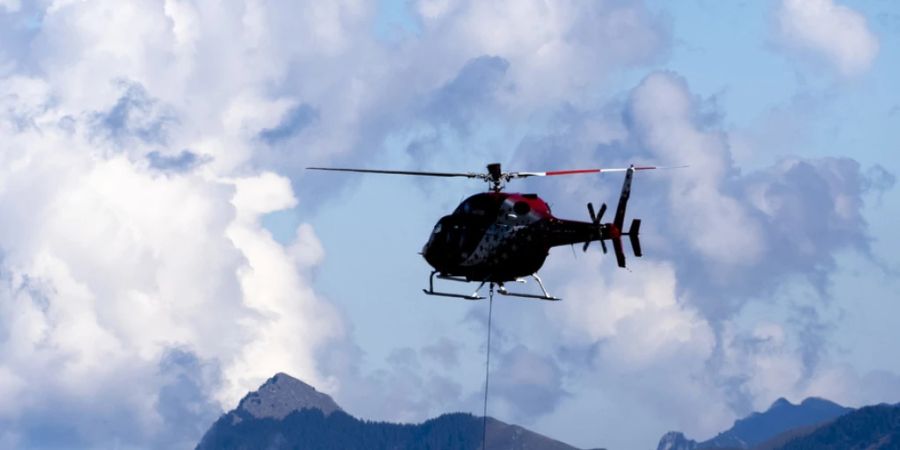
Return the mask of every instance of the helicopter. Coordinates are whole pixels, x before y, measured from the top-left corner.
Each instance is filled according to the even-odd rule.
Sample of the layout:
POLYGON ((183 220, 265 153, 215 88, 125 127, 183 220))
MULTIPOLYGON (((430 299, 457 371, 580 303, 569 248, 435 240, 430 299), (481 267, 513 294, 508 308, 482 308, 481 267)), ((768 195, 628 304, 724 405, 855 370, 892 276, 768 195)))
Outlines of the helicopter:
POLYGON ((485 284, 496 285, 501 295, 551 301, 562 300, 549 294, 537 272, 543 265, 552 247, 583 243, 582 250, 586 252, 591 242, 599 241, 603 252, 607 253, 606 241, 610 241, 619 267, 627 267, 622 237, 627 236, 635 257, 642 257, 639 235, 641 219, 633 219, 627 231, 623 228, 634 172, 665 168, 654 166, 630 166, 626 168, 608 168, 565 170, 541 172, 502 172, 500 163, 487 164, 487 173, 467 172, 463 173, 317 167, 307 167, 308 170, 439 177, 462 177, 482 180, 489 184, 488 191, 469 196, 450 214, 443 217, 437 222, 420 254, 432 267, 428 288, 422 290, 427 295, 476 300, 485 299, 479 293, 485 284), (624 171, 625 177, 613 221, 606 223, 601 222, 608 207, 604 202, 596 212, 592 203, 587 203, 590 222, 562 219, 553 216, 550 206, 535 193, 503 193, 504 185, 511 180, 532 177, 603 173, 624 171), (435 290, 435 278, 463 283, 480 282, 474 293, 469 295, 435 290), (525 283, 525 277, 534 278, 542 294, 533 294, 509 291, 505 285, 510 282, 525 283))

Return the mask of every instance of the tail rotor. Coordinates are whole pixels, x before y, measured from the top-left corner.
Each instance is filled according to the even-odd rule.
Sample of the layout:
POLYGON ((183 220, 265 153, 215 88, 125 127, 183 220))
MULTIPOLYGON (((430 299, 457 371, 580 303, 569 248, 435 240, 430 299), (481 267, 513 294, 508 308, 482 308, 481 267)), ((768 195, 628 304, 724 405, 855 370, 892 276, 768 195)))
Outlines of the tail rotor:
MULTIPOLYGON (((589 202, 587 206, 591 221, 597 228, 597 235, 601 238, 599 239, 603 253, 607 254, 607 248, 602 238, 604 225, 601 222, 607 207, 606 203, 602 203, 598 214, 595 214, 593 204, 589 202)), ((583 246, 583 251, 586 252, 591 241, 586 241, 583 246)))

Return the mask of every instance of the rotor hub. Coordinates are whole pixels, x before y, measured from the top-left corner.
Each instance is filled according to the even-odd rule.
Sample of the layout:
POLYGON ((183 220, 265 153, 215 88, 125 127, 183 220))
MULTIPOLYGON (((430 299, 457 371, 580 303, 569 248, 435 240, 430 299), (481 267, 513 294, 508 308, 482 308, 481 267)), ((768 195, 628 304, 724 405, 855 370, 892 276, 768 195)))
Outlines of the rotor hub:
POLYGON ((491 188, 494 192, 498 192, 503 189, 503 184, 504 178, 507 178, 507 174, 504 174, 501 170, 501 163, 491 163, 487 165, 487 171, 488 171, 486 179, 491 184, 491 188))

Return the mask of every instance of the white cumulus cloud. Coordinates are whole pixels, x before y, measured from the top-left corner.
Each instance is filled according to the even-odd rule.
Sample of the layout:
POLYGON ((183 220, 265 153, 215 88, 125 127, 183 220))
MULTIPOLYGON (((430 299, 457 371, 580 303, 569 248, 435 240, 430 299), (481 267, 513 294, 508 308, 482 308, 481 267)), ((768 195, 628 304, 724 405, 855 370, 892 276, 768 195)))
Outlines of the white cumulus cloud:
POLYGON ((783 0, 777 12, 777 25, 786 44, 796 49, 809 51, 820 56, 836 67, 843 76, 851 76, 863 73, 871 66, 879 51, 879 40, 869 28, 865 16, 851 8, 837 3, 833 0, 783 0))
POLYGON ((315 356, 327 343, 344 338, 346 328, 334 308, 311 289, 310 275, 325 254, 310 224, 299 225, 294 243, 278 244, 260 223, 263 215, 298 204, 287 177, 249 164, 259 129, 276 125, 283 111, 297 100, 266 95, 264 86, 278 70, 205 72, 243 61, 256 50, 251 39, 263 26, 254 21, 255 4, 202 16, 198 12, 211 4, 171 1, 163 3, 53 3, 24 63, 37 70, 0 78, 0 211, 0 391, 13 407, 0 407, 0 442, 6 448, 77 446, 90 447, 191 448, 216 415, 277 371, 286 371, 324 389, 338 390, 337 381, 322 374, 315 356), (195 28, 216 28, 219 24, 249 39, 228 52, 195 28))
MULTIPOLYGON (((111 438, 148 446, 176 424, 166 422, 159 393, 169 377, 160 365, 172 351, 180 351, 221 368, 217 375, 199 388, 226 408, 271 374, 284 369, 322 387, 332 385, 318 374, 314 353, 331 338, 341 337, 344 328, 332 308, 317 298, 304 274, 315 260, 300 263, 304 250, 318 245, 308 226, 301 227, 296 251, 278 245, 259 223, 260 215, 292 205, 295 201, 286 178, 269 173, 225 179, 193 172, 173 174, 155 172, 145 162, 93 154, 89 143, 63 129, 47 126, 24 132, 4 130, 8 145, 0 171, 0 207, 5 213, 2 238, 2 288, 0 292, 0 389, 19 406, 0 412, 0 421, 12 429, 25 430, 44 419, 42 411, 58 406, 73 413, 59 419, 81 430, 72 442, 92 442, 101 431, 89 425, 98 417, 108 416, 123 433, 111 432, 111 438)), ((37 445, 25 435, 22 446, 37 445)))

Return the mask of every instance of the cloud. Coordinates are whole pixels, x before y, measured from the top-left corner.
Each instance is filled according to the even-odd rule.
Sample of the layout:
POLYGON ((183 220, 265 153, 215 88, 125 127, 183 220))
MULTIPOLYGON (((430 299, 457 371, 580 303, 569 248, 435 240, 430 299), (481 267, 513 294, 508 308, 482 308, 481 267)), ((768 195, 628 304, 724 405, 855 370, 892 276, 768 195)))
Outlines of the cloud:
POLYGON ((441 375, 444 366, 459 363, 455 343, 437 343, 421 351, 423 364, 387 373, 359 370, 362 355, 349 339, 344 318, 311 288, 313 273, 325 254, 310 224, 299 225, 293 242, 281 246, 259 222, 264 215, 332 195, 333 181, 298 186, 301 168, 321 161, 363 160, 377 153, 387 137, 409 133, 410 126, 437 129, 452 121, 461 129, 474 125, 479 107, 509 111, 524 103, 560 102, 550 91, 576 99, 586 84, 617 67, 650 62, 667 44, 667 32, 643 5, 613 2, 598 8, 575 2, 545 6, 538 2, 496 9, 475 1, 425 9, 418 34, 398 44, 383 44, 372 36, 375 7, 367 2, 220 2, 172 0, 163 2, 56 2, 40 5, 7 2, 2 35, 17 48, 4 48, 0 65, 0 134, 6 146, 0 158, 0 239, 2 286, 0 297, 0 391, 18 407, 0 410, 4 441, 28 448, 36 436, 88 447, 176 445, 190 441, 212 409, 227 407, 274 372, 286 371, 330 392, 352 391, 353 380, 369 380, 385 386, 421 385, 422 389, 369 398, 374 418, 386 399, 399 399, 398 415, 420 418, 454 401, 468 402, 455 380, 441 375), (185 406, 172 403, 178 395, 190 400, 185 406), (514 20, 506 19, 507 11, 521 11, 514 20), (481 39, 487 33, 497 33, 501 39, 481 39))
POLYGON ((175 119, 165 112, 160 110, 158 103, 149 98, 142 86, 133 83, 121 82, 124 92, 111 109, 95 115, 98 134, 105 135, 112 139, 117 140, 120 145, 128 138, 136 138, 147 143, 165 144, 167 136, 166 129, 175 119))
MULTIPOLYGON (((708 364, 715 356, 718 345, 716 329, 689 300, 677 284, 676 273, 673 263, 650 261, 641 264, 641 270, 633 273, 603 270, 608 262, 598 258, 582 259, 577 265, 561 263, 574 274, 561 294, 565 298, 560 311, 550 312, 550 319, 558 325, 552 327, 559 330, 561 346, 571 352, 587 352, 586 358, 568 358, 562 362, 569 383, 580 387, 579 391, 598 389, 605 391, 604 386, 616 385, 616 391, 601 396, 612 404, 636 404, 650 420, 654 418, 677 424, 678 429, 700 434, 711 433, 726 427, 734 417, 724 391, 708 373, 708 364), (683 411, 710 411, 699 420, 697 414, 683 414, 683 411)), ((611 416, 608 423, 616 423, 611 416)))
POLYGON ((221 370, 214 362, 202 361, 192 353, 175 348, 169 350, 160 358, 158 372, 163 381, 159 389, 157 400, 157 410, 164 426, 165 433, 161 433, 157 438, 160 442, 154 446, 174 448, 178 447, 185 448, 197 445, 193 437, 202 435, 206 430, 207 424, 214 422, 221 413, 221 407, 210 398, 210 387, 220 386, 221 380, 221 370))
MULTIPOLYGON (((277 371, 288 371, 326 390, 337 383, 321 375, 315 355, 326 343, 343 338, 343 320, 310 288, 310 272, 321 259, 322 249, 308 225, 301 225, 290 248, 278 244, 260 224, 262 215, 297 204, 288 179, 268 171, 243 170, 236 175, 212 164, 194 164, 200 157, 190 151, 167 157, 159 147, 169 140, 177 149, 194 142, 183 123, 173 121, 165 139, 144 139, 143 130, 156 130, 156 111, 172 108, 143 89, 127 88, 111 110, 99 103, 100 110, 55 99, 66 97, 63 87, 38 79, 18 76, 1 85, 22 88, 13 95, 1 95, 0 131, 7 146, 0 159, 0 206, 5 211, 0 240, 0 389, 15 407, 0 411, 0 429, 9 430, 1 439, 23 448, 69 446, 182 447, 196 440, 214 416, 277 371)), ((225 145, 247 145, 242 140, 228 137, 225 145)))
POLYGON ((656 73, 647 77, 632 92, 627 112, 630 125, 638 142, 664 165, 690 164, 689 175, 672 177, 671 201, 679 210, 677 220, 672 222, 695 250, 705 257, 730 266, 752 265, 757 263, 763 250, 762 232, 736 199, 724 192, 723 183, 732 173, 731 161, 725 138, 721 133, 705 130, 697 124, 696 105, 683 80, 668 73, 656 73))
MULTIPOLYGON (((823 292, 827 287, 830 274, 835 270, 835 255, 844 248, 868 253, 869 241, 866 224, 862 217, 864 197, 890 185, 873 181, 890 177, 876 177, 883 169, 877 166, 866 173, 855 160, 847 158, 808 158, 788 157, 766 168, 743 172, 733 163, 728 135, 720 130, 717 122, 705 122, 700 114, 702 103, 691 95, 684 80, 672 73, 657 73, 649 76, 632 91, 624 119, 629 132, 626 142, 634 142, 640 158, 668 165, 690 164, 690 168, 665 175, 667 197, 664 216, 657 219, 669 224, 668 230, 678 237, 661 246, 666 258, 680 258, 678 279, 695 293, 695 301, 701 302, 704 313, 718 315, 734 313, 746 299, 771 295, 781 283, 799 277, 823 292)), ((651 198, 657 191, 650 176, 640 178, 651 184, 651 198)))
POLYGON ((493 384, 490 389, 495 394, 492 398, 500 401, 500 408, 493 413, 502 417, 511 417, 515 422, 530 423, 553 411, 568 394, 563 388, 563 372, 552 358, 536 353, 521 345, 517 345, 510 349, 499 353, 498 361, 492 375, 493 384))
POLYGON ((866 179, 866 183, 863 187, 865 191, 872 191, 879 195, 879 201, 880 199, 880 195, 892 189, 896 183, 896 176, 879 165, 875 165, 867 169, 865 179, 866 179))
POLYGON ((462 132, 466 131, 474 113, 495 101, 495 97, 501 88, 506 73, 509 67, 509 62, 500 57, 492 56, 480 56, 469 61, 462 67, 454 79, 437 89, 433 94, 432 99, 426 108, 437 120, 450 122, 462 132))
MULTIPOLYGON (((731 153, 731 136, 723 130, 716 116, 705 113, 706 103, 691 93, 685 80, 673 72, 654 72, 643 79, 624 100, 614 100, 596 107, 563 109, 555 118, 555 126, 524 138, 518 148, 514 165, 528 168, 613 167, 631 164, 690 165, 685 169, 641 173, 635 179, 629 217, 643 218, 645 254, 673 262, 679 286, 690 291, 690 298, 708 318, 725 318, 737 313, 746 302, 773 295, 781 284, 796 279, 809 283, 825 295, 838 253, 848 249, 868 254, 870 241, 862 214, 865 199, 891 188, 891 174, 878 165, 863 169, 855 160, 844 157, 804 158, 787 156, 772 165, 745 172, 735 163, 731 153)), ((573 178, 552 183, 533 182, 525 188, 540 189, 561 216, 586 215, 583 203, 569 200, 584 197, 578 193, 600 190, 601 198, 615 202, 621 182, 617 177, 607 177, 605 181, 589 177, 573 178)))
POLYGON ((361 418, 374 418, 397 422, 420 422, 449 411, 459 411, 474 410, 474 398, 466 397, 455 371, 449 371, 443 366, 436 367, 421 357, 430 357, 428 350, 401 347, 393 350, 387 356, 385 366, 361 367, 359 359, 351 360, 348 364, 328 365, 341 380, 343 387, 337 398, 350 413, 361 418))
POLYGON ((21 5, 20 0, 4 0, 0 3, 0 7, 3 7, 7 13, 12 13, 16 12, 20 9, 21 5))
POLYGON ((584 87, 601 79, 614 68, 643 64, 656 58, 668 46, 668 31, 663 21, 654 15, 641 3, 616 2, 586 3, 568 1, 548 3, 528 0, 487 3, 472 1, 422 1, 415 4, 422 20, 425 36, 422 41, 448 59, 438 62, 438 68, 457 63, 467 55, 491 55, 503 58, 511 64, 507 76, 512 88, 504 100, 518 106, 532 106, 561 99, 577 102, 584 87))
POLYGON ((147 154, 147 160, 152 168, 163 171, 186 171, 203 162, 200 157, 188 150, 183 150, 175 155, 169 156, 163 154, 158 151, 153 151, 147 154))
POLYGON ((833 0, 782 0, 776 13, 777 26, 783 40, 788 47, 809 52, 816 55, 832 64, 841 75, 849 77, 861 74, 867 71, 871 66, 879 51, 879 41, 869 28, 866 18, 858 12, 846 6, 838 4, 833 0))
POLYGON ((459 355, 460 349, 458 344, 446 338, 440 338, 436 343, 422 347, 423 356, 434 360, 447 370, 451 370, 455 368, 459 365, 459 355))
MULTIPOLYGON (((731 158, 730 138, 703 100, 692 94, 683 78, 669 71, 649 74, 626 98, 591 108, 570 108, 557 113, 555 126, 525 138, 517 151, 517 167, 604 167, 646 163, 666 165, 691 164, 687 170, 637 174, 628 215, 643 218, 644 259, 628 258, 635 272, 618 271, 597 249, 575 260, 562 253, 545 266, 545 279, 564 286, 562 310, 547 312, 568 357, 561 359, 568 386, 618 386, 610 402, 642 405, 643 413, 702 438, 727 427, 733 419, 765 407, 780 396, 839 395, 844 383, 853 383, 847 372, 838 377, 827 355, 830 321, 816 312, 830 300, 828 286, 837 269, 836 256, 847 249, 867 256, 872 238, 862 214, 865 201, 892 187, 893 175, 878 165, 865 170, 854 159, 834 157, 816 158, 786 157, 765 168, 742 171, 731 158), (747 306, 761 302, 790 310, 790 317, 747 325, 742 317, 747 306), (797 285, 809 290, 809 304, 783 295, 797 285), (717 411, 699 418, 683 411, 717 411)), ((599 190, 614 200, 621 182, 616 178, 603 182, 579 179, 539 186, 561 217, 585 213, 576 193, 599 190)))
POLYGON ((900 396, 900 378, 897 374, 881 370, 875 370, 862 373, 847 365, 831 365, 820 372, 811 382, 803 396, 829 394, 828 398, 845 405, 856 407, 885 403, 896 403, 900 396))
POLYGON ((308 126, 318 118, 318 112, 308 105, 303 104, 290 109, 285 115, 276 127, 263 129, 258 136, 265 142, 271 145, 290 138, 300 132, 304 128, 308 126))

